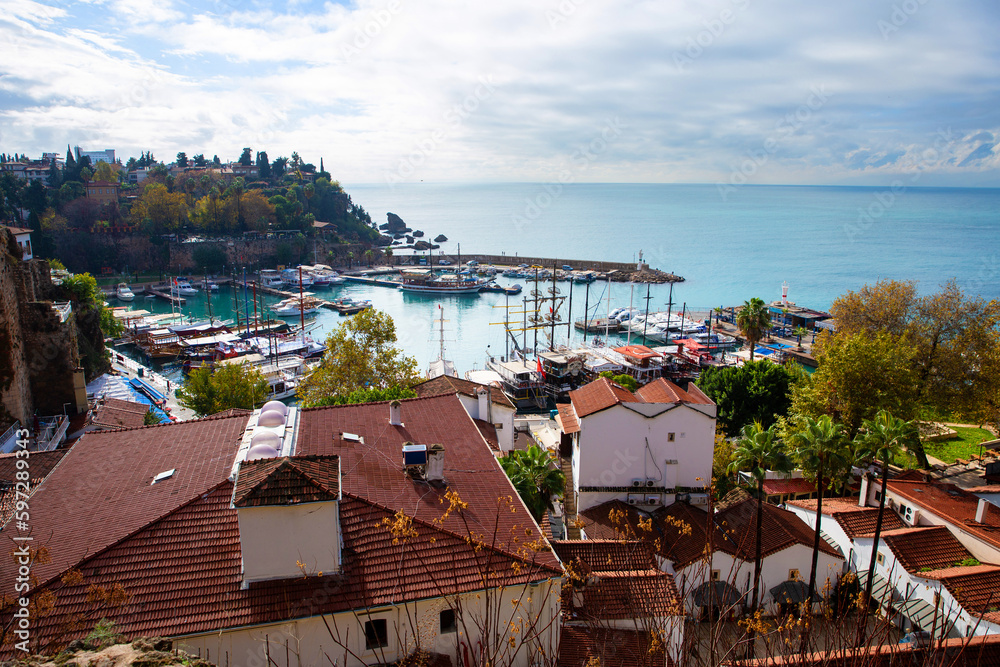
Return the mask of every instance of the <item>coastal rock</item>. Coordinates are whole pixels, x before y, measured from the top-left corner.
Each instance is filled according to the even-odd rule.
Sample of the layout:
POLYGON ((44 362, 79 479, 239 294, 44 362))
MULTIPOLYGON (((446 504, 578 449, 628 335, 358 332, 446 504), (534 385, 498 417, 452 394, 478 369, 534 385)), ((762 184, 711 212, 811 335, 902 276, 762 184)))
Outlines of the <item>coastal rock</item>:
POLYGON ((387 231, 394 233, 402 233, 407 227, 404 221, 396 214, 389 212, 387 214, 388 223, 387 231))
POLYGON ((405 237, 407 243, 412 244, 414 241, 414 237, 409 235, 405 237))
POLYGON ((413 230, 412 235, 413 237, 420 238, 424 236, 424 232, 420 230, 413 230))
POLYGON ((412 246, 414 250, 428 250, 433 248, 432 244, 422 240, 415 242, 412 246))
POLYGON ((439 234, 438 236, 434 238, 434 242, 437 243, 447 242, 448 238, 444 235, 443 234, 439 234))
POLYGON ((390 237, 385 235, 381 235, 375 240, 374 245, 382 247, 387 246, 392 244, 394 240, 390 237))
POLYGON ((389 229, 389 225, 388 223, 384 223, 378 227, 379 230, 384 231, 388 231, 389 229))

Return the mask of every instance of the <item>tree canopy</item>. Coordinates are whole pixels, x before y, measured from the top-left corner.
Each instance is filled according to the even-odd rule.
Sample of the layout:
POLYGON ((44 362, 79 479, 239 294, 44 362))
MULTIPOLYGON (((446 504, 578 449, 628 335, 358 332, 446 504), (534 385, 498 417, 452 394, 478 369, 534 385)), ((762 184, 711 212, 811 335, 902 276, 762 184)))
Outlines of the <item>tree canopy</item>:
POLYGON ((358 390, 409 387, 417 379, 415 359, 406 356, 394 346, 397 340, 395 325, 389 314, 372 309, 366 309, 348 319, 331 332, 326 341, 327 349, 319 365, 299 386, 299 395, 305 406, 326 404, 330 397, 347 396, 358 390))
POLYGON ((214 370, 206 366, 194 370, 188 377, 183 386, 177 389, 178 402, 201 416, 211 415, 231 408, 253 409, 262 405, 267 400, 268 382, 259 371, 246 364, 226 364, 214 370))
POLYGON ((536 521, 540 523, 546 511, 553 509, 552 498, 563 493, 564 473, 554 465, 552 456, 534 443, 527 450, 514 450, 499 459, 501 466, 510 479, 522 500, 536 521))
POLYGON ((697 384, 718 406, 718 421, 728 436, 735 437, 747 425, 760 422, 765 429, 775 423, 777 417, 786 415, 791 404, 790 392, 796 373, 783 366, 775 364, 767 360, 754 360, 741 366, 731 367, 707 368, 701 372, 697 384))
POLYGON ((750 344, 750 359, 753 360, 755 346, 761 339, 770 327, 771 316, 767 306, 762 299, 754 297, 744 303, 742 308, 736 317, 736 325, 750 344))

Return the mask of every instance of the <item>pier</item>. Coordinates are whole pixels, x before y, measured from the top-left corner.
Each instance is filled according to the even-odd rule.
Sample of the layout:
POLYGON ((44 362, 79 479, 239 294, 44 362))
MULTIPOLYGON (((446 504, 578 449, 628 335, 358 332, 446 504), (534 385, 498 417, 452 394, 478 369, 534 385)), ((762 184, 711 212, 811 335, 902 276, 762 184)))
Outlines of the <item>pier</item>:
MULTIPOLYGON (((352 315, 371 306, 354 303, 346 303, 339 299, 332 301, 317 298, 318 306, 335 311, 342 315, 352 315)), ((297 292, 293 292, 260 285, 250 281, 247 286, 252 289, 256 285, 256 290, 262 293, 279 296, 286 299, 291 298, 299 298, 300 294, 297 292)))
MULTIPOLYGON (((345 281, 350 282, 363 284, 383 286, 397 288, 401 283, 400 281, 374 277, 370 276, 352 275, 346 274, 342 276, 345 281)), ((396 269, 391 272, 396 274, 396 269)))
POLYGON ((183 305, 187 302, 183 297, 170 294, 169 291, 164 291, 161 289, 155 288, 152 286, 148 286, 144 288, 144 293, 148 293, 164 299, 176 305, 183 305))

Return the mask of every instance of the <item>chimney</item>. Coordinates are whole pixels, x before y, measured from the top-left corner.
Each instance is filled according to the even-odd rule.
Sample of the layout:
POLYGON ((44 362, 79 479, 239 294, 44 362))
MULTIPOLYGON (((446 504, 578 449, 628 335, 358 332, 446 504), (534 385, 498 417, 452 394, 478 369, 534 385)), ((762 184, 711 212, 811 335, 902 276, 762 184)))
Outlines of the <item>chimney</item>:
POLYGON ((401 419, 401 404, 399 400, 393 400, 389 405, 389 424, 392 426, 403 426, 401 419))
POLYGON ((977 508, 975 519, 976 523, 983 523, 986 517, 988 501, 984 498, 979 498, 977 508))
POLYGON ((478 405, 478 418, 481 420, 487 420, 489 408, 489 395, 484 388, 480 387, 477 391, 478 405))
POLYGON ((426 476, 427 482, 444 482, 444 461, 445 449, 443 445, 439 444, 432 444, 428 449, 427 453, 426 476))
POLYGON ((866 507, 869 493, 869 487, 871 475, 869 471, 865 471, 862 476, 858 503, 859 507, 866 507))

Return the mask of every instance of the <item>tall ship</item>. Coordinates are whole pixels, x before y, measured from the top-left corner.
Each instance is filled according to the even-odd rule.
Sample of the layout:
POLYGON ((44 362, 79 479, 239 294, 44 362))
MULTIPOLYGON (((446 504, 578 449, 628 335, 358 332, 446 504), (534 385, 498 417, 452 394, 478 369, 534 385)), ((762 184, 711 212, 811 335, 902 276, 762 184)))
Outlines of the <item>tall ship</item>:
POLYGON ((451 273, 445 274, 435 274, 431 269, 419 268, 408 268, 401 271, 402 281, 398 289, 409 292, 428 294, 478 294, 486 281, 451 273))

